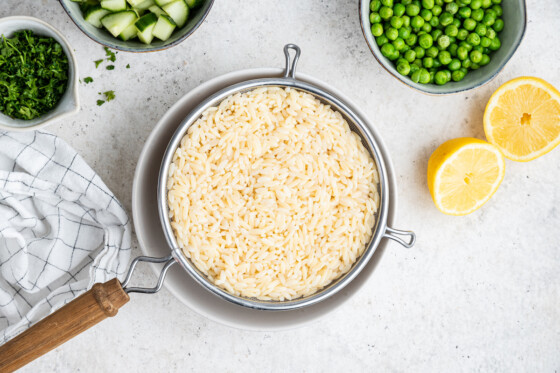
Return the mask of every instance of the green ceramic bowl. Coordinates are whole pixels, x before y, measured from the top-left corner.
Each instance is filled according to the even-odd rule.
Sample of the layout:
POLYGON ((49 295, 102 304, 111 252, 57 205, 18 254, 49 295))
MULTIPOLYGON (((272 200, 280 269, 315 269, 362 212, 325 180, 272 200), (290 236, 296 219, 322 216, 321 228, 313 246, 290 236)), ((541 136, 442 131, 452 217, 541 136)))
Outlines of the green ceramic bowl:
POLYGON ((128 52, 147 52, 163 50, 174 46, 180 43, 190 36, 200 25, 204 21, 212 6, 215 0, 206 0, 202 6, 192 11, 186 24, 180 30, 175 30, 171 37, 164 42, 156 39, 149 45, 144 44, 137 40, 123 41, 114 37, 106 30, 97 28, 84 20, 83 16, 78 3, 68 0, 60 0, 61 4, 72 20, 85 34, 93 40, 105 46, 110 48, 128 52))
POLYGON ((360 16, 362 31, 371 51, 381 66, 396 78, 409 86, 425 93, 435 95, 441 95, 461 92, 482 86, 492 80, 504 67, 513 55, 519 46, 523 38, 527 24, 525 0, 507 0, 502 2, 503 12, 502 18, 506 27, 499 33, 502 44, 501 48, 490 55, 491 59, 489 64, 476 70, 470 71, 462 81, 458 82, 450 82, 441 86, 434 84, 421 84, 413 82, 408 76, 404 76, 397 72, 396 68, 392 61, 383 56, 370 30, 371 26, 369 19, 370 9, 369 10, 370 0, 360 0, 360 16))

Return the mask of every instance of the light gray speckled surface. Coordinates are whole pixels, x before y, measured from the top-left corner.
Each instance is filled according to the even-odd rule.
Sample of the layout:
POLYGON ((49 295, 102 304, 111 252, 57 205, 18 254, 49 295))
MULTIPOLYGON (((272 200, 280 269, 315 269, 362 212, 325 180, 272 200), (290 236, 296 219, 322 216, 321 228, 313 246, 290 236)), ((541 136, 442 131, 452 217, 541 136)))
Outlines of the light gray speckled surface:
MULTIPOLYGON (((528 0, 529 25, 524 43, 498 79, 474 92, 437 98, 422 95, 402 85, 380 68, 370 53, 360 31, 357 0, 258 1, 218 0, 203 26, 185 43, 168 51, 152 54, 118 54, 115 71, 96 69, 92 61, 103 57, 105 51, 79 31, 55 0, 1 0, 0 15, 28 15, 40 17, 62 30, 76 50, 82 77, 92 76, 95 83, 80 86, 82 113, 65 122, 49 128, 76 148, 130 210, 132 174, 143 143, 159 118, 184 93, 208 79, 230 71, 254 67, 276 67, 282 64, 281 47, 288 42, 298 43, 304 52, 298 69, 326 81, 349 95, 374 120, 392 155, 399 184, 398 226, 415 230, 419 237, 416 247, 409 252, 393 244, 365 289, 338 311, 313 325, 290 332, 268 333, 245 332, 218 325, 191 312, 165 290, 154 296, 136 295, 117 317, 106 321, 24 368, 23 372, 62 372, 281 371, 463 371, 560 372, 560 182, 560 149, 525 165, 508 161, 505 180, 494 198, 481 210, 469 216, 456 218, 442 215, 434 207, 426 187, 425 173, 428 157, 437 145, 450 138, 467 135, 483 138, 482 115, 486 101, 498 85, 518 75, 537 75, 560 87, 560 35, 557 28, 560 17, 560 3, 556 0, 528 0), (95 103, 99 91, 115 90, 117 99, 98 108, 95 103)), ((140 270, 140 282, 154 280, 150 270, 140 270)))

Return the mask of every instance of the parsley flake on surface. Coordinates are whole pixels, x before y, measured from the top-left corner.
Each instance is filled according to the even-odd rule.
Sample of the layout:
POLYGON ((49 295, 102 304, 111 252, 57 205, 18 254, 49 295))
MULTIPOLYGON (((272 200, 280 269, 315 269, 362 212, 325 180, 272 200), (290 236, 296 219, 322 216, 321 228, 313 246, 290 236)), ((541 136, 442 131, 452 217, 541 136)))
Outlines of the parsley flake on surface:
POLYGON ((97 100, 97 106, 100 106, 104 104, 106 102, 103 100, 97 100))
POLYGON ((113 62, 115 62, 116 58, 116 56, 114 52, 113 52, 109 49, 110 48, 104 47, 106 54, 106 56, 108 56, 107 60, 113 62))
POLYGON ((87 78, 84 78, 84 82, 87 84, 91 83, 92 81, 93 83, 93 78, 89 77, 85 77, 87 78))
POLYGON ((94 61, 96 68, 103 62, 103 59, 98 60, 94 61))
POLYGON ((115 97, 114 91, 110 90, 103 93, 105 97, 107 102, 108 102, 114 99, 115 97))
POLYGON ((115 66, 113 65, 109 65, 105 68, 108 70, 114 70, 115 66))
POLYGON ((52 110, 60 100, 67 89, 69 64, 68 59, 61 45, 54 38, 37 35, 30 30, 22 30, 15 33, 11 38, 0 36, 0 112, 12 118, 28 120, 36 118, 52 110))
POLYGON ((130 68, 130 64, 127 64, 126 67, 128 70, 130 68))

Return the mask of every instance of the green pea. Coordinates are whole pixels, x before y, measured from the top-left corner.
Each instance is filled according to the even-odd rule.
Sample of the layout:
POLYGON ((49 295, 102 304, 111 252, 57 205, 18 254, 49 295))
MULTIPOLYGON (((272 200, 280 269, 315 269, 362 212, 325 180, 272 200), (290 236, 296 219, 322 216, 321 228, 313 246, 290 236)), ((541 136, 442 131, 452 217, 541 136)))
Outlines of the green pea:
POLYGON ((412 3, 412 0, 401 0, 401 3, 406 6, 407 5, 412 3))
POLYGON ((434 80, 437 85, 443 85, 447 83, 447 75, 442 71, 438 71, 435 75, 435 76, 434 80))
POLYGON ((495 23, 496 19, 496 18, 494 15, 490 14, 486 14, 481 22, 487 26, 491 26, 495 23))
POLYGON ((416 67, 422 68, 423 64, 422 65, 422 60, 417 58, 412 64, 413 65, 418 66, 416 67))
POLYGON ((460 29, 456 37, 460 40, 466 40, 467 36, 468 38, 469 32, 465 29, 460 29))
POLYGON ((430 74, 430 78, 429 83, 432 84, 434 83, 435 77, 436 72, 437 74, 437 69, 433 68, 434 69, 430 69, 429 74, 430 74))
POLYGON ((434 61, 432 57, 425 57, 423 60, 423 65, 425 68, 429 68, 433 67, 433 61, 434 61))
POLYGON ((393 12, 394 16, 401 17, 405 14, 406 8, 404 4, 398 3, 393 7, 393 12))
POLYGON ((402 18, 394 16, 392 16, 390 22, 391 26, 396 29, 400 29, 403 25, 403 22, 402 18))
POLYGON ((385 6, 389 7, 393 7, 393 0, 381 0, 381 3, 385 6))
POLYGON ((487 27, 483 24, 478 24, 476 28, 475 29, 475 33, 482 37, 483 36, 485 36, 487 31, 487 27))
POLYGON ((447 70, 441 70, 446 74, 447 80, 448 81, 452 80, 451 79, 451 71, 447 70))
POLYGON ((405 43, 403 39, 402 38, 398 38, 393 41, 393 45, 397 51, 401 51, 405 46, 405 43))
POLYGON ((473 45, 472 45, 465 41, 462 42, 458 45, 461 46, 462 46, 466 48, 469 52, 473 49, 473 45))
POLYGON ((482 59, 480 62, 480 65, 483 66, 487 65, 490 61, 490 57, 486 54, 483 54, 482 59))
POLYGON ((454 71, 459 70, 461 67, 461 61, 458 59, 452 59, 452 60, 448 65, 449 70, 454 71))
POLYGON ((383 33, 383 27, 380 23, 376 23, 371 26, 371 32, 373 36, 378 37, 382 35, 383 33))
POLYGON ((432 31, 432 27, 429 23, 425 23, 422 27, 422 31, 424 31, 428 33, 432 31))
POLYGON ((433 27, 438 27, 439 25, 439 17, 434 16, 429 22, 429 24, 433 27))
POLYGON ((402 57, 401 57, 397 59, 396 64, 397 65, 401 63, 405 63, 404 62, 408 63, 408 61, 402 57))
POLYGON ((472 63, 470 68, 474 70, 476 70, 480 68, 480 65, 476 63, 472 62, 474 63, 472 63))
POLYGON ((501 4, 502 0, 492 0, 492 3, 495 4, 501 4))
POLYGON ((451 37, 455 37, 458 35, 459 29, 454 25, 448 25, 445 29, 445 34, 451 37))
POLYGON ((403 20, 403 24, 405 27, 409 27, 410 25, 410 17, 406 15, 404 15, 401 17, 403 20))
POLYGON ((379 13, 380 17, 384 20, 389 20, 393 15, 393 9, 385 6, 384 6, 379 9, 379 13))
POLYGON ((463 25, 464 29, 468 30, 469 31, 473 31, 476 27, 477 24, 475 20, 471 18, 469 18, 464 20, 463 25))
POLYGON ((433 68, 437 68, 436 69, 442 66, 441 62, 440 62, 437 58, 433 60, 433 68))
POLYGON ((499 5, 494 5, 492 8, 496 14, 497 17, 501 17, 503 14, 503 10, 501 6, 499 5))
POLYGON ((405 39, 405 43, 410 46, 414 46, 416 44, 417 40, 417 36, 416 34, 412 34, 407 38, 405 39))
POLYGON ((442 0, 435 0, 435 4, 441 6, 445 5, 444 4, 444 1, 442 0))
POLYGON ((413 3, 406 6, 406 14, 410 16, 411 17, 418 15, 420 11, 420 7, 417 5, 413 3))
POLYGON ((478 63, 482 61, 482 53, 476 50, 472 50, 474 51, 471 51, 469 56, 471 61, 474 63, 478 63))
POLYGON ((475 10, 481 8, 482 6, 482 0, 472 0, 471 5, 471 9, 475 10))
POLYGON ((424 84, 428 84, 430 79, 430 75, 427 69, 422 69, 421 68, 420 73, 419 83, 424 84))
POLYGON ((412 63, 416 58, 416 52, 413 50, 409 50, 405 53, 404 57, 407 62, 412 63))
POLYGON ((470 17, 471 15, 471 9, 468 7, 461 7, 458 12, 460 17, 465 18, 465 19, 470 17))
POLYGON ((418 40, 419 45, 423 48, 426 49, 430 48, 433 44, 433 40, 432 36, 428 34, 423 34, 425 35, 421 35, 418 40))
POLYGON ((457 55, 458 45, 454 43, 448 47, 448 50, 453 57, 456 57, 457 55))
POLYGON ((374 12, 373 11, 370 15, 370 22, 373 26, 373 24, 381 22, 381 18, 379 14, 380 13, 374 12))
POLYGON ((503 30, 504 26, 504 21, 500 18, 496 19, 496 20, 493 25, 493 29, 497 32, 501 32, 503 30))
POLYGON ((490 39, 494 39, 497 35, 496 31, 492 28, 487 28, 487 31, 485 36, 489 38, 490 39))
POLYGON ((411 70, 409 63, 406 61, 397 64, 397 71, 402 75, 407 76, 410 72, 410 68, 411 70))
POLYGON ((418 83, 420 79, 421 69, 418 69, 418 70, 411 74, 411 80, 416 83, 418 83))
POLYGON ((431 9, 433 8, 435 4, 434 0, 422 0, 422 7, 426 9, 431 9))
POLYGON ((381 1, 379 0, 374 0, 370 2, 370 9, 372 12, 376 12, 380 9, 381 5, 381 1))
POLYGON ((400 37, 405 40, 409 37, 411 33, 411 29, 408 27, 403 27, 399 29, 399 37, 400 37))
POLYGON ((385 31, 385 34, 389 40, 393 41, 398 38, 398 30, 396 29, 391 27, 385 31))
POLYGON ((390 43, 385 43, 381 48, 381 52, 383 55, 384 56, 388 58, 393 55, 394 52, 396 51, 394 46, 390 43))
POLYGON ((459 7, 457 3, 451 2, 447 4, 445 8, 446 12, 447 12, 453 15, 457 13, 459 9, 459 7))
POLYGON ((469 52, 467 48, 463 46, 459 46, 457 50, 457 56, 460 60, 464 60, 468 58, 468 54, 469 52))
POLYGON ((398 59, 400 55, 399 51, 396 51, 396 49, 392 55, 388 57, 391 61, 393 61, 398 59))
POLYGON ((431 9, 434 16, 439 16, 442 12, 443 9, 442 8, 440 5, 433 5, 435 6, 431 9))
POLYGON ((484 16, 484 11, 481 9, 476 9, 478 10, 473 10, 471 14, 471 18, 478 22, 482 20, 484 16))
POLYGON ((452 72, 452 79, 453 81, 458 82, 462 80, 467 75, 461 70, 457 70, 452 72))
POLYGON ((416 53, 416 58, 422 59, 425 55, 425 49, 422 48, 418 46, 414 48, 414 52, 416 53))
POLYGON ((456 18, 454 18, 452 24, 453 25, 457 27, 458 28, 462 26, 462 23, 460 19, 456 18))
POLYGON ((411 21, 411 26, 414 28, 420 28, 424 25, 425 21, 424 20, 421 16, 417 15, 418 16, 414 16, 411 21))
POLYGON ((462 63, 462 67, 467 69, 471 67, 472 63, 472 61, 471 60, 467 58, 468 59, 463 60, 462 63))
POLYGON ((485 11, 485 15, 491 15, 495 17, 493 18, 498 18, 498 16, 494 10, 492 9, 488 9, 485 11))
POLYGON ((498 50, 501 46, 501 42, 499 38, 497 37, 495 37, 492 41, 489 47, 490 50, 494 51, 498 50))
POLYGON ((485 36, 481 38, 481 40, 480 45, 485 48, 489 47, 491 43, 491 39, 485 36))
POLYGON ((442 26, 446 26, 452 23, 453 21, 453 17, 450 13, 446 12, 444 12, 439 17, 439 21, 442 26))
POLYGON ((451 62, 452 58, 449 52, 447 51, 441 51, 438 56, 439 61, 444 65, 448 65, 451 62))
POLYGON ((438 48, 434 46, 432 46, 426 50, 425 55, 429 57, 435 58, 438 56, 439 52, 438 48))
POLYGON ((382 35, 378 37, 377 36, 376 41, 378 46, 382 46, 390 41, 388 39, 386 36, 387 35, 382 35))
POLYGON ((467 38, 467 42, 472 45, 475 46, 480 44, 481 40, 479 35, 475 33, 471 33, 467 38))
POLYGON ((482 7, 484 8, 488 8, 492 6, 492 0, 482 0, 482 7))
POLYGON ((410 63, 410 74, 412 74, 417 71, 419 71, 421 67, 420 67, 416 64, 412 63, 411 65, 410 63))
POLYGON ((401 56, 402 55, 411 49, 410 46, 409 46, 405 44, 403 48, 402 48, 400 52, 401 52, 401 56))
POLYGON ((427 22, 428 22, 432 19, 433 15, 431 11, 427 9, 422 9, 420 13, 420 16, 427 22))
POLYGON ((441 49, 445 49, 451 44, 449 36, 445 35, 441 35, 437 40, 438 47, 439 46, 441 49))

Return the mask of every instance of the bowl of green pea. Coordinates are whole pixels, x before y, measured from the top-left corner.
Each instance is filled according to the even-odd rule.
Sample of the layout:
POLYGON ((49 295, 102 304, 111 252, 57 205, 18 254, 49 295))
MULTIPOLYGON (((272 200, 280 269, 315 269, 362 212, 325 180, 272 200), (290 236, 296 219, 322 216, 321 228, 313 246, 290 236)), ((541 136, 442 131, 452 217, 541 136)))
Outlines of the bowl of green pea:
POLYGON ((526 29, 526 0, 360 0, 360 14, 362 30, 371 51, 382 67, 402 82, 424 93, 436 95, 457 93, 481 86, 493 79, 504 67, 511 58, 521 43, 526 29))

